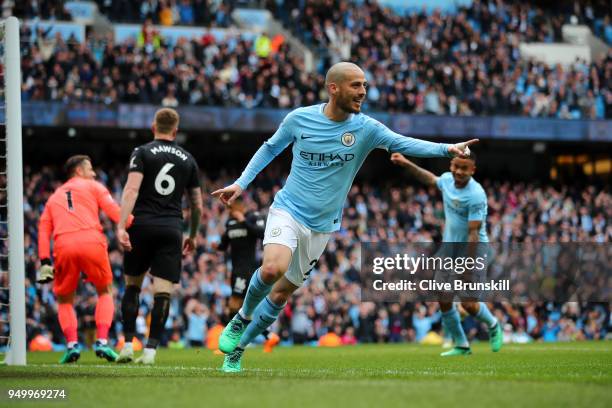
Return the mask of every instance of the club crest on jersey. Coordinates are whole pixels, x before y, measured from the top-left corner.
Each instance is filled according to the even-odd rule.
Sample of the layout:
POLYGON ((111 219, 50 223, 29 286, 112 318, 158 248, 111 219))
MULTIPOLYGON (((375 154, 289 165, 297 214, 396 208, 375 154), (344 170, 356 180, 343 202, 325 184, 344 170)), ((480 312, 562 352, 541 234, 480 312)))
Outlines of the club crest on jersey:
POLYGON ((276 237, 280 235, 281 233, 281 228, 279 227, 277 227, 272 229, 270 234, 271 234, 272 237, 276 237))
POLYGON ((352 133, 348 132, 346 133, 344 133, 341 137, 341 141, 343 145, 348 147, 352 146, 355 142, 355 137, 352 133))

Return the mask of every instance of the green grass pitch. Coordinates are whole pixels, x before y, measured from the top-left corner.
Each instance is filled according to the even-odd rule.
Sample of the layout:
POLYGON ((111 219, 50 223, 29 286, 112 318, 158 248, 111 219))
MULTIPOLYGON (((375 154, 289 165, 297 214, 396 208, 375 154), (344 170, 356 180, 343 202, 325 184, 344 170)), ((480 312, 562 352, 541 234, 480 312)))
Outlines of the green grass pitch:
POLYGON ((7 390, 11 388, 66 388, 68 396, 65 401, 45 402, 50 407, 208 407, 385 407, 506 407, 546 406, 557 407, 612 407, 612 341, 602 342, 519 345, 506 345, 499 354, 490 352, 487 344, 476 344, 473 356, 442 359, 438 355, 442 348, 416 345, 365 345, 332 349, 305 347, 278 348, 271 354, 264 354, 259 347, 248 349, 243 360, 244 371, 239 374, 225 374, 218 371, 223 358, 204 349, 193 349, 177 351, 161 349, 158 353, 156 366, 146 367, 133 365, 121 366, 97 360, 91 351, 84 352, 78 365, 58 366, 59 353, 30 353, 28 367, 0 367, 0 406, 39 407, 41 402, 8 401, 7 390))

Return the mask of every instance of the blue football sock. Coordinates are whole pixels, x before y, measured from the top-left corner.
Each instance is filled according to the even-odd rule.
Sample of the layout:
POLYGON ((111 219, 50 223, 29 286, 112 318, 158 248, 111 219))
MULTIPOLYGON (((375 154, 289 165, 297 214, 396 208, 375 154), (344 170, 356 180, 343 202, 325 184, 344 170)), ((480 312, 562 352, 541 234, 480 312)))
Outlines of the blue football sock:
POLYGON ((442 313, 442 320, 444 328, 449 332, 453 340, 455 347, 462 347, 466 348, 470 346, 466 336, 460 320, 460 315, 457 309, 454 306, 452 309, 446 312, 442 313))
POLYGON ((261 279, 260 272, 260 267, 253 274, 251 278, 243 304, 239 312, 240 316, 245 319, 250 320, 255 308, 259 305, 262 300, 270 291, 272 287, 272 284, 267 284, 261 279))
POLYGON ((481 302, 480 301, 479 306, 480 306, 479 311, 476 315, 475 318, 480 321, 486 324, 490 328, 494 327, 497 323, 497 320, 493 315, 486 304, 487 303, 481 302))
POLYGON ((240 340, 239 347, 244 348, 260 334, 270 327, 278 317, 278 316, 285 306, 285 304, 277 305, 271 301, 269 297, 266 297, 258 306, 255 310, 252 320, 247 327, 240 340))

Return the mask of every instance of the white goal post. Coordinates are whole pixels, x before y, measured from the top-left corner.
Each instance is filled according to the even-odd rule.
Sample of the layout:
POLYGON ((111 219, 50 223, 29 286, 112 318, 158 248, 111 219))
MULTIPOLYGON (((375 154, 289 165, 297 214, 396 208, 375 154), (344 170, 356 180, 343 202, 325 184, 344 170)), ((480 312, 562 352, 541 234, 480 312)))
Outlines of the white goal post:
POLYGON ((0 23, 0 29, 3 33, 2 39, 4 46, 5 126, 6 158, 7 217, 8 225, 8 262, 9 284, 10 332, 9 345, 5 361, 8 365, 26 365, 26 331, 24 233, 23 194, 23 171, 22 148, 20 46, 19 31, 19 20, 14 17, 9 17, 0 23))

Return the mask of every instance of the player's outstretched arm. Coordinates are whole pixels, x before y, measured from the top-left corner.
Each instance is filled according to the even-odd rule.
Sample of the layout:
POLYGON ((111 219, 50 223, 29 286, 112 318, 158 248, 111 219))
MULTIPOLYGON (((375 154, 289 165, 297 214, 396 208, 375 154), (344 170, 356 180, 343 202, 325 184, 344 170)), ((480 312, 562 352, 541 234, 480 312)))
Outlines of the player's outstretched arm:
POLYGON ((202 194, 199 186, 189 191, 190 207, 190 231, 189 235, 185 240, 183 244, 183 256, 195 250, 197 234, 199 229, 201 217, 203 211, 202 194))
POLYGON ((220 199, 224 204, 229 205, 241 194, 261 171, 279 154, 293 141, 292 133, 290 129, 291 125, 290 113, 285 119, 272 137, 265 142, 263 144, 252 157, 241 175, 233 184, 222 189, 217 190, 211 194, 220 199))
POLYGON ((391 160, 394 164, 398 165, 407 169, 410 174, 420 182, 426 185, 431 186, 435 186, 437 183, 438 177, 429 171, 418 166, 399 153, 393 153, 391 156, 391 160))
POLYGON ((471 140, 464 142, 459 143, 452 145, 450 145, 448 149, 449 153, 453 155, 454 156, 468 156, 470 155, 470 151, 469 146, 479 142, 479 139, 471 139, 471 140))
POLYGON ((133 171, 128 174, 128 178, 122 194, 121 204, 120 219, 117 228, 117 237, 120 244, 124 250, 131 251, 132 247, 130 242, 129 235, 126 230, 128 219, 134 208, 144 176, 143 173, 133 171))
POLYGON ((243 190, 238 184, 233 184, 226 187, 215 191, 210 193, 215 197, 220 199, 225 205, 229 205, 233 203, 241 194, 243 190))
POLYGON ((372 120, 367 123, 371 130, 371 140, 374 148, 383 148, 391 152, 398 152, 408 156, 417 157, 451 157, 465 155, 469 152, 469 146, 478 142, 478 139, 473 139, 468 141, 455 144, 436 143, 409 137, 400 134, 392 131, 387 127, 378 121, 372 120))

